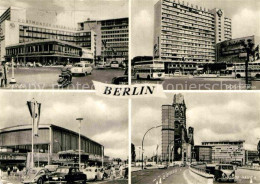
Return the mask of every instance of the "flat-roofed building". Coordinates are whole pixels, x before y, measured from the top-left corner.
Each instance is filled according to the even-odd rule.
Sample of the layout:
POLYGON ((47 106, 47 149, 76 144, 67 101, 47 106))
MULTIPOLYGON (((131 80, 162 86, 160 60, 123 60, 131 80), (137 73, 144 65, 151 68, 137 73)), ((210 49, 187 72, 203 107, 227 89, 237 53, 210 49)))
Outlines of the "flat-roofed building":
MULTIPOLYGON (((72 152, 78 152, 79 138, 78 132, 75 132, 68 129, 51 124, 40 124, 39 127, 38 136, 34 136, 34 153, 40 152, 42 154, 41 157, 45 158, 44 162, 47 163, 48 159, 55 161, 59 160, 58 159, 58 153, 62 153, 70 150, 72 152)), ((8 164, 10 162, 15 163, 16 158, 11 158, 10 155, 16 155, 23 156, 25 163, 28 152, 29 154, 32 150, 32 125, 21 125, 19 126, 9 127, 0 130, 0 151, 1 149, 0 155, 9 155, 9 157, 0 156, 0 163, 4 165, 8 164)), ((81 136, 81 145, 82 163, 92 162, 93 161, 101 163, 102 155, 104 152, 104 146, 97 142, 87 137, 83 133, 81 136)), ((66 160, 73 162, 74 157, 66 160)), ((35 155, 34 163, 35 161, 37 164, 37 155, 35 155)))
MULTIPOLYGON (((0 17, 0 54, 1 62, 5 58, 6 52, 5 48, 11 45, 35 41, 41 41, 47 39, 59 40, 61 41, 68 42, 68 44, 73 44, 88 50, 92 52, 95 58, 96 48, 96 33, 93 31, 88 31, 90 30, 84 31, 82 30, 80 31, 75 28, 71 28, 66 26, 59 25, 55 25, 50 23, 37 21, 28 19, 27 13, 25 9, 21 9, 12 7, 9 7, 0 17)), ((15 56, 15 62, 17 59, 15 56)))
POLYGON ((212 146, 200 145, 195 145, 194 148, 194 159, 196 159, 196 161, 201 162, 211 163, 212 161, 212 146))
POLYGON ((129 33, 129 22, 128 18, 114 18, 116 19, 96 20, 89 20, 82 22, 78 23, 79 30, 92 30, 97 33, 96 41, 97 47, 97 55, 98 55, 105 58, 108 62, 111 62, 112 60, 116 60, 120 62, 128 59, 128 55, 129 33))
POLYGON ((244 165, 246 160, 245 159, 245 150, 243 145, 245 141, 243 140, 232 141, 230 140, 225 140, 223 141, 206 141, 202 142, 202 145, 208 146, 212 146, 212 158, 213 162, 218 163, 229 163, 232 161, 239 161, 244 165))

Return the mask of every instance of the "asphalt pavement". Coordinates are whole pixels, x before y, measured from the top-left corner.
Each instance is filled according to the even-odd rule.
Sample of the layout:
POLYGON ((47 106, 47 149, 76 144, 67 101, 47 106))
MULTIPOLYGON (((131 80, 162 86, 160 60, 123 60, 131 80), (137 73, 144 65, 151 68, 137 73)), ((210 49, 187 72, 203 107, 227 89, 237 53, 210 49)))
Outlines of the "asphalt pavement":
POLYGON ((179 184, 188 184, 183 175, 186 169, 188 168, 182 167, 170 167, 167 169, 148 169, 140 171, 132 172, 131 175, 131 183, 134 184, 157 184, 161 182, 161 183, 166 184, 170 184, 174 183, 179 184))
MULTIPOLYGON (((61 72, 61 67, 40 67, 34 68, 23 67, 19 68, 14 69, 16 84, 12 85, 9 84, 5 89, 30 89, 34 90, 41 89, 59 89, 57 81, 61 72)), ((92 74, 87 76, 81 75, 74 76, 72 80, 72 84, 63 89, 94 89, 93 80, 105 83, 111 83, 113 78, 118 76, 122 76, 124 74, 124 70, 120 69, 107 69, 103 70, 93 69, 92 74)), ((11 69, 9 69, 8 76, 8 82, 10 81, 12 74, 11 69)))

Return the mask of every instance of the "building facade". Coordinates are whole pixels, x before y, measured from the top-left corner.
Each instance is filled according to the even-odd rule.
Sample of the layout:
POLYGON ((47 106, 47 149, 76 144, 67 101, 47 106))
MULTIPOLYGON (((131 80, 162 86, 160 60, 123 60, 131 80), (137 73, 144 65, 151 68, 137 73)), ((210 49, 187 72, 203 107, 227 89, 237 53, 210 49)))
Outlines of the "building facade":
POLYGON ((194 149, 193 157, 196 161, 201 162, 212 163, 212 146, 196 145, 195 144, 194 149))
MULTIPOLYGON (((45 163, 49 160, 54 161, 58 161, 58 153, 61 153, 65 151, 77 151, 78 153, 79 147, 78 149, 79 133, 54 125, 50 124, 48 125, 39 125, 38 137, 34 136, 34 153, 40 152, 42 158, 45 158, 45 163)), ((5 128, 0 130, 0 155, 9 155, 5 160, 4 157, 0 156, 0 160, 1 164, 8 164, 12 158, 10 158, 10 155, 22 154, 23 154, 25 161, 29 162, 27 156, 32 150, 32 125, 23 125, 19 126, 5 128)), ((101 158, 104 153, 104 146, 87 137, 82 134, 81 137, 81 149, 82 157, 84 156, 83 162, 89 162, 93 159, 98 162, 101 162, 101 158)), ((37 162, 37 155, 35 155, 34 161, 37 162)), ((70 161, 74 161, 72 157, 70 161)))
POLYGON ((260 159, 259 160, 259 155, 258 151, 254 150, 256 151, 252 150, 246 150, 246 163, 249 164, 253 162, 254 161, 259 161, 260 159))
MULTIPOLYGON (((175 0, 159 0, 154 6, 154 57, 164 61, 168 64, 172 62, 194 62, 196 63, 215 62, 215 45, 218 43, 232 38, 231 19, 225 17, 223 10, 215 9, 211 10, 175 0)), ((168 72, 174 73, 174 68, 168 72)))
POLYGON ((217 60, 216 61, 220 63, 243 63, 245 62, 247 58, 247 54, 245 50, 244 51, 244 47, 242 44, 243 42, 247 44, 250 39, 254 45, 254 49, 257 48, 258 48, 254 56, 250 56, 250 61, 260 60, 260 52, 259 48, 260 42, 260 37, 258 37, 254 35, 251 36, 243 37, 230 40, 227 40, 217 44, 216 47, 216 56, 217 60))
POLYGON ((202 142, 202 145, 208 146, 212 146, 212 159, 214 163, 229 163, 232 161, 239 161, 244 165, 246 160, 245 159, 245 150, 243 146, 244 142, 245 142, 244 140, 232 141, 226 140, 228 141, 218 141, 202 142))
POLYGON ((104 57, 107 62, 111 62, 112 60, 116 60, 120 62, 128 59, 128 55, 129 35, 129 22, 128 18, 116 18, 118 19, 98 20, 88 20, 84 22, 78 23, 78 26, 79 30, 88 30, 88 31, 92 30, 97 33, 96 41, 97 45, 97 55, 101 56, 103 59, 104 57))
POLYGON ((183 94, 178 94, 174 96, 172 105, 162 105, 162 161, 191 161, 192 155, 191 151, 194 144, 193 135, 194 130, 192 127, 186 128, 186 107, 183 94))
POLYGON ((1 48, 0 53, 1 61, 4 60, 6 53, 6 47, 17 44, 35 41, 41 41, 47 39, 59 40, 88 50, 92 53, 92 60, 95 56, 96 48, 96 33, 93 31, 80 31, 75 28, 70 28, 65 26, 55 25, 48 23, 39 22, 30 20, 28 20, 27 14, 25 9, 21 9, 13 7, 9 7, 0 17, 0 40, 1 48))

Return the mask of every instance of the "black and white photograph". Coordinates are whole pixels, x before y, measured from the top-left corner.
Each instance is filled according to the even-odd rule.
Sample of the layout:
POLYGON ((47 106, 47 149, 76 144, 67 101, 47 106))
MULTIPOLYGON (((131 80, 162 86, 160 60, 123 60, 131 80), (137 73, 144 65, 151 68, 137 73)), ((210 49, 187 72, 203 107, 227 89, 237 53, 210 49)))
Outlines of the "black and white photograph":
POLYGON ((260 2, 257 0, 165 0, 132 0, 131 9, 131 47, 132 83, 155 83, 162 84, 165 90, 253 90, 260 89, 260 60, 259 55, 260 33, 260 26, 259 22, 260 16, 260 2))
POLYGON ((9 89, 70 89, 75 90, 79 89, 94 90, 93 81, 95 81, 112 84, 128 84, 128 45, 129 39, 128 0, 16 0, 0 0, 0 43, 1 81, 0 88, 9 89))
POLYGON ((260 169, 259 165, 260 149, 260 125, 259 121, 260 97, 260 93, 219 93, 215 92, 209 93, 179 92, 177 93, 166 93, 167 98, 163 99, 151 99, 133 100, 132 104, 131 153, 132 162, 131 169, 131 184, 138 184, 149 183, 156 184, 207 184, 230 183, 260 183, 260 169))
POLYGON ((0 92, 0 107, 1 111, 0 122, 0 183, 5 184, 38 183, 36 184, 53 183, 105 183, 128 184, 128 105, 127 100, 117 100, 98 97, 93 93, 71 92, 0 92))

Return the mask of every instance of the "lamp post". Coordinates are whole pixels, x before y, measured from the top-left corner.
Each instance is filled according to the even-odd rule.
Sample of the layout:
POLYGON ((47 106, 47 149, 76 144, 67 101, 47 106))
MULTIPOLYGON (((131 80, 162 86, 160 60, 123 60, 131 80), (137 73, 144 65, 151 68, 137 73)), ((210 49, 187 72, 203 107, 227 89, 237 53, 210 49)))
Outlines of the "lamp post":
POLYGON ((82 118, 78 118, 75 120, 79 121, 79 167, 80 169, 81 159, 81 153, 80 155, 81 149, 81 140, 80 136, 81 132, 81 121, 84 119, 82 118))
POLYGON ((158 125, 160 126, 153 127, 147 130, 143 137, 142 142, 142 171, 143 169, 143 146, 145 135, 151 130, 155 128, 161 127, 163 125, 158 125))

